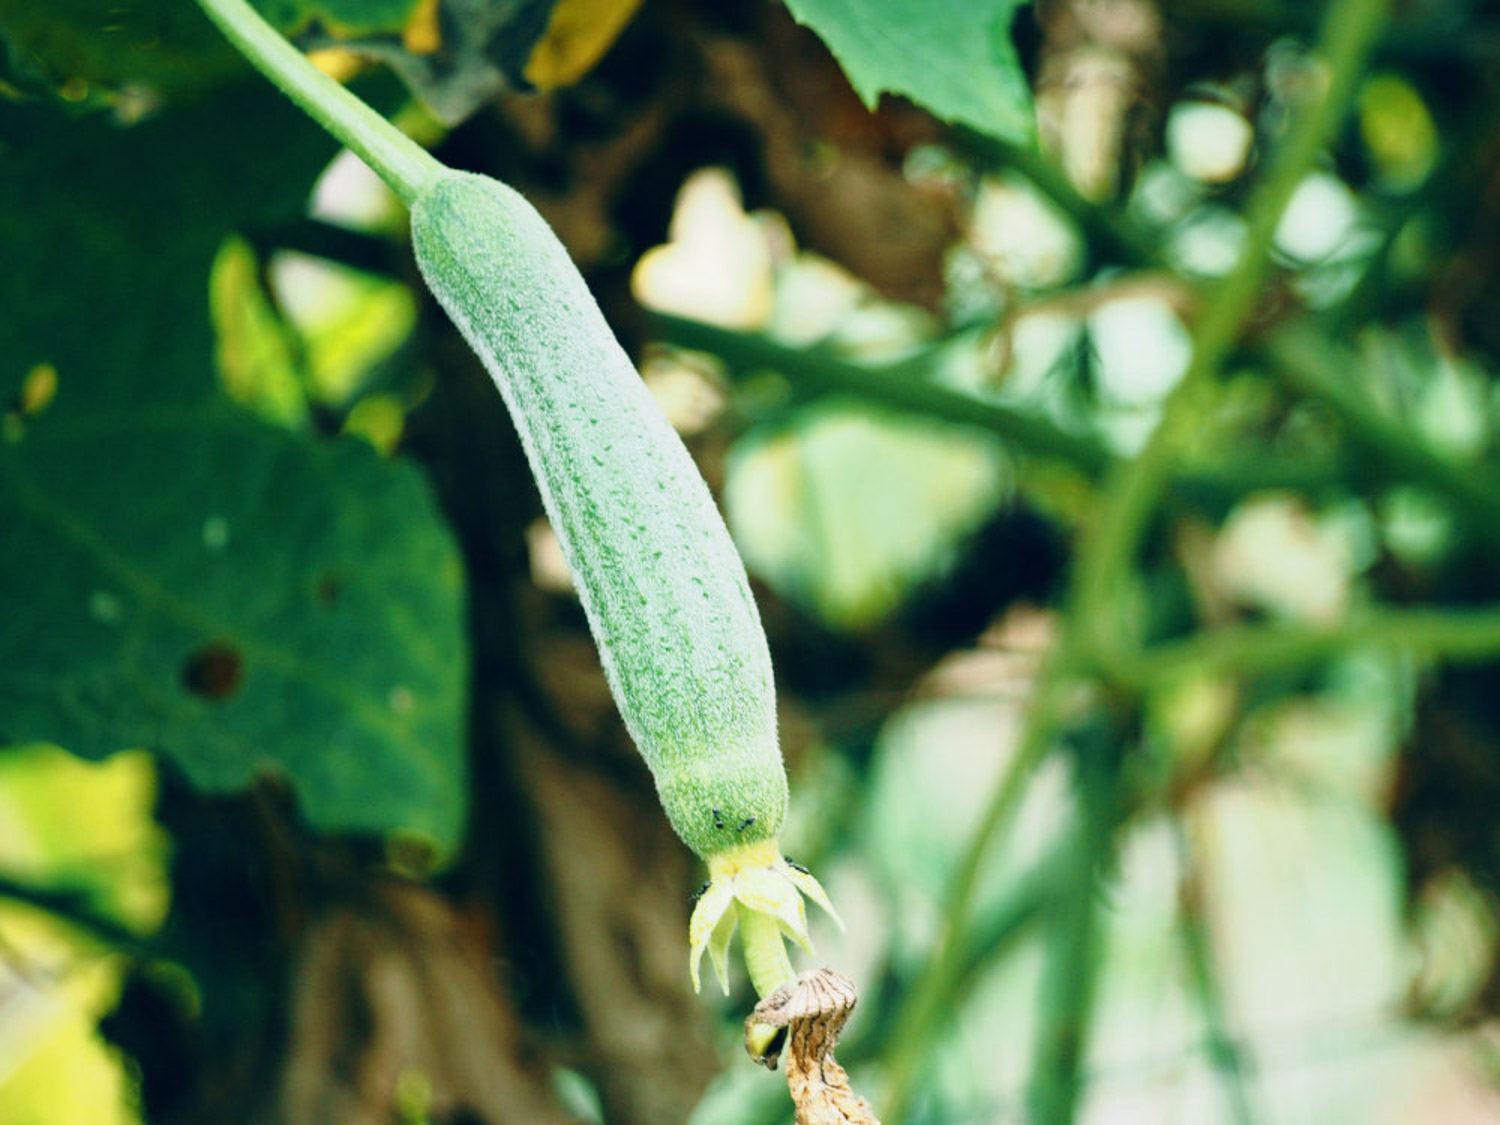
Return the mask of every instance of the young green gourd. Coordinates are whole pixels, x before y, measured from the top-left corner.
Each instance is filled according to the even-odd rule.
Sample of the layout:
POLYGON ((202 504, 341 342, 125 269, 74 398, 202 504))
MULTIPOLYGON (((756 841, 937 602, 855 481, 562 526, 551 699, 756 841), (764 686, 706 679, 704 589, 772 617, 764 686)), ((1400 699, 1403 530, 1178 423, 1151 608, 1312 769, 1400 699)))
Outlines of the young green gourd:
POLYGON ((677 833, 708 865, 711 878, 690 919, 690 973, 697 989, 702 952, 707 950, 726 993, 728 943, 739 926, 752 982, 763 997, 794 978, 781 935, 808 946, 804 894, 832 912, 831 904, 813 876, 782 858, 777 841, 789 798, 778 742, 770 655, 742 563, 699 471, 615 338, 581 276, 549 226, 519 194, 492 179, 448 169, 313 66, 240 0, 199 0, 206 11, 250 60, 376 170, 411 209, 411 237, 423 279, 487 368, 512 416, 548 514, 573 574, 612 691, 630 733, 653 775, 663 808, 677 833))
POLYGON ((516 191, 485 177, 455 173, 442 176, 417 198, 410 214, 413 245, 424 280, 490 372, 514 420, 549 517, 573 573, 608 678, 626 723, 655 779, 663 806, 680 837, 701 856, 775 837, 789 797, 777 741, 770 657, 743 567, 701 475, 612 334, 573 264, 544 221, 516 191))
MULTIPOLYGON (((700 898, 690 927, 695 985, 698 955, 707 947, 721 976, 736 917, 750 938, 761 924, 732 903, 768 916, 797 941, 806 944, 806 923, 799 890, 829 906, 816 879, 783 861, 775 845, 789 797, 778 741, 770 654, 744 569, 704 480, 607 325, 586 285, 548 225, 519 194, 488 177, 448 172, 419 194, 412 208, 412 241, 424 280, 487 368, 513 417, 548 515, 572 571, 618 707, 655 780, 661 803, 678 835, 708 864, 714 880, 700 898)), ((747 945, 753 976, 780 976, 780 962, 758 963, 747 945)))

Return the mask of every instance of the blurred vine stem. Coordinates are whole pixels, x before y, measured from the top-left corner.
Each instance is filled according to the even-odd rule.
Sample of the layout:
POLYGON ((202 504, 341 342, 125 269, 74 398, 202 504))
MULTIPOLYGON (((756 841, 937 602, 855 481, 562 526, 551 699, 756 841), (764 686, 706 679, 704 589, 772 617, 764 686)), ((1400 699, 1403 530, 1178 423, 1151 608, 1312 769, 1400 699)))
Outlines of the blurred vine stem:
MULTIPOLYGON (((1071 431, 1028 412, 911 375, 954 342, 951 336, 910 357, 881 367, 856 363, 829 349, 791 346, 763 334, 744 332, 661 312, 650 313, 651 338, 665 344, 714 356, 736 377, 772 370, 786 377, 799 398, 845 397, 856 403, 889 408, 967 428, 998 439, 1023 454, 1065 464, 1091 478, 1103 477, 1116 463, 1116 457, 1097 436, 1071 431)), ((1361 467, 1329 460, 1302 457, 1294 459, 1256 459, 1197 466, 1172 482, 1173 499, 1200 506, 1225 507, 1251 492, 1266 490, 1306 490, 1347 479, 1361 467)))
POLYGON ((1174 845, 1179 871, 1179 928, 1190 979, 1197 993, 1206 1029, 1208 1054, 1222 1077, 1229 1112, 1235 1125, 1254 1125, 1257 1118, 1250 1092, 1250 1066, 1232 1031, 1221 980, 1213 954, 1213 939, 1207 914, 1207 889, 1201 862, 1184 817, 1180 814, 1172 820, 1174 845))
POLYGON ((957 870, 949 892, 937 955, 929 960, 891 1022, 894 1029, 883 1059, 886 1090, 879 1117, 885 1125, 898 1125, 909 1112, 927 1054, 954 999, 963 975, 962 952, 968 944, 967 931, 973 896, 990 843, 1014 817, 1032 774, 1051 748, 1061 726, 1064 710, 1063 676, 1056 673, 1040 675, 1028 720, 1012 759, 995 788, 957 870))
POLYGON ((1261 345, 1258 352, 1273 366, 1281 383, 1308 399, 1317 401, 1343 424, 1356 444, 1372 455, 1379 456, 1399 472, 1428 484, 1438 495, 1447 497, 1471 528, 1495 545, 1500 545, 1500 484, 1492 472, 1452 460, 1433 450, 1385 412, 1352 381, 1339 378, 1337 373, 1355 366, 1356 360, 1310 329, 1296 325, 1276 330, 1261 345))
MULTIPOLYGON (((1011 765, 997 786, 961 860, 947 899, 939 948, 913 986, 913 999, 886 1055, 887 1089, 881 1116, 886 1125, 901 1125, 910 1110, 921 1065, 955 999, 953 964, 963 950, 979 870, 1001 829, 1010 823, 1031 773, 1051 750, 1066 718, 1068 703, 1078 682, 1102 667, 1124 663, 1116 655, 1136 646, 1116 596, 1122 585, 1199 408, 1206 386, 1236 349, 1271 268, 1270 253, 1276 228, 1288 201, 1348 112, 1367 60, 1389 15, 1388 0, 1342 0, 1328 4, 1317 53, 1326 68, 1322 91, 1296 115, 1250 205, 1244 246, 1236 267, 1201 303, 1188 369, 1164 405, 1161 420, 1139 455, 1107 472, 1095 522, 1084 529, 1059 642, 1040 670, 1032 704, 1011 765)), ((1084 816, 1073 826, 1077 846, 1089 853, 1067 872, 1082 873, 1080 893, 1059 916, 1050 936, 1041 1016, 1028 1098, 1035 1119, 1049 1125, 1069 1125, 1074 1120, 1093 995, 1093 964, 1097 961, 1094 880, 1113 838, 1084 816)))
POLYGON ((1449 610, 1370 610, 1357 619, 1326 628, 1274 624, 1229 626, 1181 640, 1155 644, 1113 665, 1110 673, 1115 682, 1139 689, 1187 676, 1208 676, 1228 673, 1248 675, 1276 670, 1293 670, 1315 665, 1349 649, 1397 651, 1455 662, 1488 661, 1500 652, 1500 609, 1449 610))
POLYGON ((1106 479, 1097 523, 1084 530, 1068 622, 1070 635, 1079 638, 1090 653, 1109 652, 1127 633, 1114 593, 1145 532, 1176 455, 1191 431, 1207 384, 1234 353, 1272 267, 1270 254, 1276 230, 1288 202, 1349 110, 1367 59, 1389 15, 1389 0, 1344 0, 1328 4, 1318 54, 1325 61, 1327 78, 1322 95, 1296 115, 1248 209, 1244 246, 1235 269, 1207 294, 1192 332, 1192 355, 1187 370, 1164 404, 1162 418, 1138 456, 1118 466, 1106 479))

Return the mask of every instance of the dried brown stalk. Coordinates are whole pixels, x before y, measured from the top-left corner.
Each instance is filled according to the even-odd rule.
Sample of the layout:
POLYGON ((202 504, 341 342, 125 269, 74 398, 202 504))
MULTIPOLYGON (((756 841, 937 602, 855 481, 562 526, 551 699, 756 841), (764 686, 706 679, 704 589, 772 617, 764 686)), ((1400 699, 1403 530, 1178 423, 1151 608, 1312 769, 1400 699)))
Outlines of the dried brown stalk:
POLYGON ((759 1002, 746 1021, 747 1044, 757 1039, 756 1026, 786 1029, 763 1054, 755 1055, 756 1059, 773 1070, 783 1049, 786 1055, 786 1075, 795 1107, 797 1125, 880 1125, 869 1105, 852 1090, 846 1071, 833 1058, 833 1048, 859 997, 852 981, 828 968, 803 973, 794 984, 784 985, 759 1002))

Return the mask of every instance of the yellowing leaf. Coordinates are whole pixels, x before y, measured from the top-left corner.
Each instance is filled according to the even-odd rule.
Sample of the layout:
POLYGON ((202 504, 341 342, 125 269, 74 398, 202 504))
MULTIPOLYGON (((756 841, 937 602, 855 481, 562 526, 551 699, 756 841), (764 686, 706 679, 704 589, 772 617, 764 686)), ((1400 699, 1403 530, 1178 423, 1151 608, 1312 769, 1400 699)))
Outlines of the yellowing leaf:
POLYGON ((577 81, 593 67, 613 43, 640 5, 640 0, 559 0, 553 8, 546 32, 535 47, 524 70, 525 78, 540 89, 548 89, 571 84, 577 81))

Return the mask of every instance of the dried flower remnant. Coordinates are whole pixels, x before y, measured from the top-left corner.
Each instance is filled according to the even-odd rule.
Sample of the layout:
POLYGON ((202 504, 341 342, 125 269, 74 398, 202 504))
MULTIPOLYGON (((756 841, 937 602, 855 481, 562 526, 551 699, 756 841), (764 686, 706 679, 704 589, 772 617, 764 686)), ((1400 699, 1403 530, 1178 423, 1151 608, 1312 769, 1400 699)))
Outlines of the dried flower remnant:
POLYGON ((784 1050, 788 1085, 795 1105, 797 1125, 880 1125, 868 1103, 851 1089, 847 1073, 832 1056, 837 1040, 859 997, 852 981, 828 968, 804 973, 793 983, 784 985, 758 1003, 746 1021, 746 1040, 753 1057, 773 1070, 784 1050), (784 1029, 768 1049, 758 1052, 755 1047, 765 1027, 784 1029))

